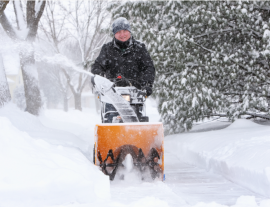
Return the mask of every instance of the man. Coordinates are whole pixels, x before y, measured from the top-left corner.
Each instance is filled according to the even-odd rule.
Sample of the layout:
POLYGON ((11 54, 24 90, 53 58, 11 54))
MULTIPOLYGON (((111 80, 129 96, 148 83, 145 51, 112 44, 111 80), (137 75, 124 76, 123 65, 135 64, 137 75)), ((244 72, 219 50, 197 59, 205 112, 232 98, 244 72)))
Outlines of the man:
POLYGON ((119 78, 124 77, 118 85, 121 86, 127 86, 130 84, 124 79, 129 79, 133 86, 139 89, 145 90, 148 97, 152 94, 152 86, 154 81, 155 75, 155 69, 151 58, 144 44, 135 40, 131 34, 131 28, 129 23, 127 19, 123 17, 119 17, 113 22, 112 26, 112 30, 114 37, 112 41, 106 44, 104 44, 99 55, 92 66, 91 72, 105 77, 113 81, 119 78))

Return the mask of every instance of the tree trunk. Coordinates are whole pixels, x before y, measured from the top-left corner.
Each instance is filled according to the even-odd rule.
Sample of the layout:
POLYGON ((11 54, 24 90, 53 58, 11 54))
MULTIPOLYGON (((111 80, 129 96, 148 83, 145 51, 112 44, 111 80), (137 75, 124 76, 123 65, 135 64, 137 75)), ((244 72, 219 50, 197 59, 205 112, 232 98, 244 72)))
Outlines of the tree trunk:
POLYGON ((11 97, 8 84, 7 81, 6 75, 5 73, 2 57, 0 53, 0 107, 1 107, 6 103, 8 103, 11 99, 11 97))
POLYGON ((64 95, 64 101, 63 99, 64 103, 63 101, 64 105, 64 111, 67 112, 68 112, 68 100, 69 102, 68 93, 68 89, 69 85, 67 80, 65 88, 62 89, 65 91, 63 95, 64 95))
POLYGON ((6 7, 9 2, 10 1, 1 1, 0 4, 0 17, 4 11, 6 7))
POLYGON ((66 97, 65 95, 63 104, 64 106, 64 111, 67 112, 68 112, 68 102, 69 100, 67 96, 66 97))
POLYGON ((68 112, 68 98, 65 97, 64 100, 64 111, 67 112, 68 112))
POLYGON ((20 59, 22 72, 24 84, 25 91, 26 105, 26 111, 34 115, 38 115, 42 104, 40 91, 38 81, 38 75, 35 63, 34 54, 33 52, 27 51, 25 52, 20 54, 20 59))
POLYGON ((75 109, 78 110, 82 111, 81 100, 81 93, 76 93, 75 95, 74 93, 75 105, 75 109))
POLYGON ((75 105, 75 109, 82 111, 81 100, 81 92, 77 92, 74 88, 73 84, 71 83, 71 79, 69 75, 66 70, 62 70, 64 73, 67 79, 67 82, 69 86, 74 97, 75 105))
MULTIPOLYGON (((43 13, 45 7, 46 1, 45 0, 41 1, 26 1, 26 20, 28 31, 27 36, 24 38, 19 37, 15 31, 12 25, 9 21, 4 12, 7 3, 0 3, 0 22, 5 31, 10 38, 19 42, 23 42, 25 44, 20 52, 20 59, 23 78, 25 91, 26 101, 26 111, 34 115, 38 115, 41 107, 41 95, 39 90, 38 81, 38 76, 35 64, 33 43, 37 34, 38 24, 43 13), (35 9, 39 7, 38 11, 35 9)), ((14 7, 15 11, 16 20, 21 19, 21 15, 17 15, 23 13, 22 8, 17 11, 18 7, 14 7)))

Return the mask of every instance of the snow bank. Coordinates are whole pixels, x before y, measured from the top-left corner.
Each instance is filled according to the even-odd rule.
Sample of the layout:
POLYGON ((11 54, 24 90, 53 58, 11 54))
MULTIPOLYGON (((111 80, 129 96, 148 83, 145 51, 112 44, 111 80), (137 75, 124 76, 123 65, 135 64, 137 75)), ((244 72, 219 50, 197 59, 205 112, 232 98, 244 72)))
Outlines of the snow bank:
POLYGON ((243 120, 241 119, 236 121, 230 126, 222 130, 213 131, 201 133, 190 133, 168 136, 165 142, 166 147, 171 148, 178 157, 186 162, 223 175, 223 176, 232 181, 266 197, 270 197, 270 163, 268 158, 270 157, 270 127, 259 125, 248 120, 243 120))
POLYGON ((95 125, 101 123, 100 114, 97 114, 95 108, 91 109, 83 109, 83 112, 77 110, 69 109, 69 112, 65 112, 60 110, 52 109, 48 110, 44 110, 42 114, 38 118, 41 123, 48 128, 53 129, 57 131, 61 130, 61 132, 68 132, 68 137, 67 135, 55 137, 51 140, 49 140, 50 144, 53 140, 57 140, 58 144, 62 144, 68 146, 76 147, 91 161, 93 160, 92 155, 93 157, 94 137, 94 133, 95 125), (75 136, 70 137, 74 134, 75 136))
MULTIPOLYGON (((262 200, 258 205, 257 203, 254 196, 242 196, 238 198, 235 205, 230 206, 231 207, 269 207, 270 205, 270 200, 262 200)), ((214 202, 209 203, 205 203, 201 202, 191 207, 230 207, 226 205, 224 205, 218 204, 214 202)))
POLYGON ((135 202, 131 204, 127 206, 129 207, 169 207, 168 203, 167 202, 154 197, 146 197, 141 199, 136 202, 135 202))
POLYGON ((95 202, 98 198, 107 199, 110 197, 110 185, 109 178, 97 169, 81 152, 76 149, 57 145, 52 145, 41 139, 35 139, 31 137, 25 132, 18 130, 7 117, 0 116, 0 129, 1 133, 0 142, 0 161, 1 165, 0 178, 0 206, 34 206, 55 205, 63 203, 70 203, 74 202, 81 203, 90 203, 95 202))
MULTIPOLYGON (((74 123, 76 121, 83 116, 77 118, 77 114, 73 113, 69 114, 71 115, 69 119, 66 123, 60 121, 60 117, 58 121, 55 116, 61 116, 61 119, 67 119, 68 116, 62 116, 61 112, 52 117, 48 117, 43 114, 47 115, 45 112, 39 117, 34 116, 26 112, 24 112, 19 109, 13 104, 9 103, 4 108, 0 108, 0 117, 6 117, 11 121, 12 125, 21 131, 25 131, 33 138, 42 139, 47 142, 54 145, 61 145, 67 147, 77 148, 78 149, 85 154, 90 150, 89 145, 89 141, 85 139, 79 139, 76 133, 72 133, 77 129, 80 133, 84 133, 85 127, 74 123), (73 123, 67 122, 71 119, 74 119, 73 123)), ((79 121, 85 123, 86 118, 79 121)))

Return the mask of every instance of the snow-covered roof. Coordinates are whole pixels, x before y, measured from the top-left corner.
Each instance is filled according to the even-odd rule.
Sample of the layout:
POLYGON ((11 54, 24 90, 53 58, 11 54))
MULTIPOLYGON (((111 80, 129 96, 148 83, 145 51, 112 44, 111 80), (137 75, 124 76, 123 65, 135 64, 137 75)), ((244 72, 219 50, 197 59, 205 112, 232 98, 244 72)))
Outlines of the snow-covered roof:
POLYGON ((14 81, 9 78, 7 78, 8 83, 14 83, 14 81))
POLYGON ((20 61, 19 56, 20 55, 16 54, 10 52, 6 52, 8 53, 2 54, 3 58, 4 65, 5 69, 7 75, 17 75, 19 73, 20 65, 20 61))

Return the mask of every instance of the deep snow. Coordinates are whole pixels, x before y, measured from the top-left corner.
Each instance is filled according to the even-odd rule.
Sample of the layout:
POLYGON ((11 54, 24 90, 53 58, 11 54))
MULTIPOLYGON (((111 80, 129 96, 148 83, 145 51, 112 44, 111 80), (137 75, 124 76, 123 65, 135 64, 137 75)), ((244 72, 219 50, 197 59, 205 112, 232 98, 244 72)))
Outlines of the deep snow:
POLYGON ((241 119, 235 121, 232 125, 222 130, 191 134, 175 135, 167 137, 167 145, 173 152, 177 151, 177 156, 184 160, 190 164, 198 166, 222 175, 226 178, 259 194, 270 197, 270 165, 268 157, 270 157, 270 127, 268 126, 259 125, 249 120, 241 119))
MULTIPOLYGON (((92 163, 92 151, 94 136, 94 125, 100 122, 100 115, 96 114, 95 109, 88 109, 83 112, 72 110, 68 113, 58 110, 44 110, 42 115, 38 118, 21 111, 12 104, 9 104, 0 110, 0 160, 1 165, 0 178, 0 206, 58 206, 77 206, 81 207, 88 206, 149 206, 218 207, 232 206, 237 207, 270 207, 269 182, 269 138, 270 127, 262 126, 246 120, 239 120, 225 129, 213 131, 196 133, 186 133, 165 137, 165 164, 166 182, 143 182, 130 175, 130 180, 110 182, 107 176, 103 175, 92 163), (227 204, 217 197, 226 199, 232 198, 227 204), (228 195, 226 188, 234 188, 228 195), (221 190, 212 186, 221 186, 221 190), (203 191, 199 194, 195 189, 203 191), (244 189, 248 187, 251 191, 244 189), (221 204, 217 204, 220 200, 221 204), (261 196, 256 193, 266 196, 261 196)), ((147 112, 152 123, 160 120, 154 102, 147 100, 147 112)), ((212 126, 225 127, 228 123, 213 122, 212 126)))
MULTIPOLYGON (((52 132, 45 134, 46 130, 41 130, 42 136, 37 135, 34 139, 27 133, 31 130, 37 130, 41 126, 36 118, 32 117, 32 122, 27 122, 29 125, 28 129, 19 126, 20 130, 14 126, 8 118, 0 116, 1 135, 0 144, 0 161, 1 165, 0 178, 0 206, 36 206, 60 204, 72 201, 83 203, 95 202, 99 198, 106 199, 110 198, 110 186, 109 179, 106 177, 93 165, 89 161, 80 151, 73 147, 67 147, 60 144, 51 144, 41 139, 45 136, 50 136, 52 132), (36 124, 34 121, 36 119, 36 124)), ((7 106, 6 110, 11 109, 16 110, 15 107, 7 106)), ((24 119, 25 122, 29 120, 29 117, 24 119)), ((63 137, 64 134, 55 133, 63 137)), ((19 111, 17 115, 23 115, 19 111)), ((51 139, 58 137, 55 136, 51 139)))

